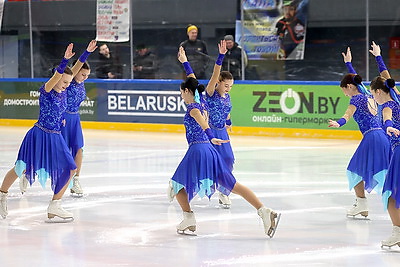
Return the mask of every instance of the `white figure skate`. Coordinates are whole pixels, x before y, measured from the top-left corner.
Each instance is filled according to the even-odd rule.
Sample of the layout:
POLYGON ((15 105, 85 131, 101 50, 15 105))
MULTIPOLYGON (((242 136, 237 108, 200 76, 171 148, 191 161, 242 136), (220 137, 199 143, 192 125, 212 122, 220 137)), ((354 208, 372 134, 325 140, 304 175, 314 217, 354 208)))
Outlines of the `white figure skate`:
POLYGON ((381 248, 387 247, 390 248, 393 246, 397 245, 400 246, 400 227, 398 226, 393 226, 392 233, 392 234, 388 239, 381 242, 381 248))
POLYGON ((182 222, 178 225, 177 226, 177 233, 180 234, 185 235, 189 235, 196 236, 196 234, 194 233, 196 230, 196 220, 193 211, 189 212, 183 212, 183 216, 184 218, 182 222), (185 232, 188 230, 192 232, 192 233, 189 232, 185 232))
POLYGON ((21 193, 22 194, 24 194, 26 192, 28 185, 29 182, 26 177, 25 174, 21 174, 23 175, 19 178, 19 185, 21 193))
POLYGON ((52 223, 69 222, 73 221, 74 220, 73 215, 72 213, 65 210, 61 207, 61 200, 52 200, 49 205, 47 211, 48 215, 48 219, 46 222, 52 223))
POLYGON ((258 215, 260 216, 263 222, 264 226, 265 234, 269 236, 271 238, 273 237, 276 231, 278 224, 279 223, 281 214, 279 212, 279 214, 264 206, 257 210, 258 215))
POLYGON ((4 220, 7 217, 8 213, 7 205, 7 201, 8 193, 0 192, 0 215, 4 220))
POLYGON ((169 183, 167 190, 167 195, 170 203, 171 202, 174 200, 175 195, 174 190, 172 184, 172 180, 170 180, 169 183))
POLYGON ((356 200, 352 208, 350 208, 347 212, 347 217, 351 217, 355 218, 357 215, 361 215, 364 216, 364 220, 368 215, 368 207, 367 200, 366 198, 362 198, 356 197, 356 200))
POLYGON ((230 198, 226 195, 220 192, 219 193, 219 203, 222 208, 226 209, 230 209, 231 203, 231 202, 230 198))
POLYGON ((80 184, 79 180, 79 176, 74 176, 73 179, 73 185, 71 189, 70 190, 72 196, 75 197, 82 197, 83 195, 83 191, 80 184))

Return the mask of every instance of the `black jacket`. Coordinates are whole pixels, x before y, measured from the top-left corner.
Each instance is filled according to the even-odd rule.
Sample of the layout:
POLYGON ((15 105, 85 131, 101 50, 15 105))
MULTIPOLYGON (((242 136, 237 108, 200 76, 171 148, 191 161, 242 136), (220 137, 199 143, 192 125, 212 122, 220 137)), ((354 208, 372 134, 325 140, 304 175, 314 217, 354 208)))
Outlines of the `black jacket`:
POLYGON ((206 45, 204 41, 198 39, 194 41, 187 40, 181 43, 180 46, 182 46, 185 50, 186 55, 189 62, 195 74, 197 79, 205 79, 205 72, 209 58, 206 45))

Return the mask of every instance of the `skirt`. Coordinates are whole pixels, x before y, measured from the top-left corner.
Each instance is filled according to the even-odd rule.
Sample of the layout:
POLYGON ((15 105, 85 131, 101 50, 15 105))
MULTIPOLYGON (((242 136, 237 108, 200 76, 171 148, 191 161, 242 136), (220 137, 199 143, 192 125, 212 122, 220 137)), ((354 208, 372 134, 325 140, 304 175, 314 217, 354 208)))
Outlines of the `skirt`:
POLYGON ((226 195, 229 195, 233 188, 236 182, 236 180, 219 153, 215 149, 208 141, 207 143, 198 143, 190 145, 184 157, 180 163, 172 178, 172 184, 175 195, 183 188, 185 189, 188 195, 188 200, 191 201, 195 195, 202 197, 206 196, 210 198, 216 190, 217 190, 226 195))
POLYGON ((15 172, 20 178, 24 172, 26 177, 30 183, 32 185, 37 178, 44 189, 47 179, 51 178, 51 188, 56 195, 67 183, 70 177, 70 171, 77 168, 73 158, 62 136, 59 132, 50 131, 46 129, 34 126, 26 134, 20 147, 16 163, 15 164, 15 172))
POLYGON ((80 115, 79 113, 73 114, 68 113, 64 113, 64 117, 66 122, 65 127, 61 127, 61 132, 62 136, 63 136, 68 148, 69 148, 73 157, 74 159, 79 149, 83 148, 84 144, 83 134, 80 119, 80 115))
POLYGON ((381 194, 389 164, 390 158, 390 143, 386 135, 382 129, 373 129, 366 133, 365 133, 347 168, 347 175, 349 183, 349 188, 350 190, 363 180, 365 184, 365 190, 370 193, 373 190, 381 194))
MULTIPOLYGON (((226 143, 224 143, 220 145, 213 145, 215 149, 219 152, 221 156, 227 165, 230 171, 232 171, 234 162, 235 161, 233 151, 230 142, 226 143)), ((222 128, 222 129, 211 127, 211 129, 215 137, 224 140, 230 140, 228 133, 226 128, 222 128)))
POLYGON ((396 204, 396 208, 399 209, 400 207, 400 167, 399 169, 400 163, 400 147, 398 144, 394 149, 390 162, 385 182, 383 187, 382 196, 382 201, 386 210, 388 206, 389 197, 391 197, 395 200, 396 204))

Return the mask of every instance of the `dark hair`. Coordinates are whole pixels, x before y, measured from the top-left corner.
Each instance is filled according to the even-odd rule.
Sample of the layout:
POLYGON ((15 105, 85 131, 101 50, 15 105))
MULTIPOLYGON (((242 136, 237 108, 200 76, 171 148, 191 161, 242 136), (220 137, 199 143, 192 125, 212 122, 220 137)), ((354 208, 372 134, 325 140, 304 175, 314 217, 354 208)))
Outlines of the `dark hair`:
POLYGON ((353 74, 349 73, 350 74, 346 74, 342 79, 340 85, 341 88, 345 87, 349 84, 355 85, 356 86, 362 83, 362 78, 361 76, 357 74, 353 74))
MULTIPOLYGON (((73 73, 70 67, 67 66, 64 71, 63 73, 70 75, 73 75, 73 73)), ((57 67, 58 66, 54 67, 51 71, 53 75, 56 71, 57 72, 57 67)))
POLYGON ((181 90, 185 90, 186 88, 190 90, 193 94, 194 95, 195 93, 196 88, 200 94, 205 91, 205 87, 203 84, 199 84, 198 80, 192 77, 190 77, 185 80, 186 81, 181 83, 180 88, 181 90))
POLYGON ((227 80, 233 80, 233 77, 231 73, 227 71, 221 71, 218 79, 219 81, 219 82, 227 80))
MULTIPOLYGON (((90 70, 90 66, 88 62, 86 61, 85 61, 82 66, 81 69, 83 69, 90 70)), ((79 59, 75 60, 74 59, 73 65, 75 65, 78 60, 79 59)))
POLYGON ((380 89, 386 93, 388 93, 390 92, 390 88, 393 88, 395 85, 395 80, 393 79, 385 79, 385 78, 381 76, 377 76, 372 80, 370 85, 371 89, 372 90, 377 91, 375 90, 380 89))
POLYGON ((67 66, 64 71, 65 74, 69 75, 73 75, 73 73, 70 67, 67 66))

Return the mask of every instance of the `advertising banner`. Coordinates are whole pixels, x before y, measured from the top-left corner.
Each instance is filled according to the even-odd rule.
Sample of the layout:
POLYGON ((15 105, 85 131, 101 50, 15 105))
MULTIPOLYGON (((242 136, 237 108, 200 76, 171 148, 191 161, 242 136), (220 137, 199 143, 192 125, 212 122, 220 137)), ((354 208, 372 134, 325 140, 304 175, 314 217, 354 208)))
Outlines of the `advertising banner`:
POLYGON ((113 42, 124 42, 129 41, 129 32, 130 0, 97 0, 97 5, 96 12, 97 10, 96 23, 96 41, 113 42))
MULTIPOLYGON (((289 84, 285 83, 267 84, 235 84, 230 93, 233 109, 232 107, 231 118, 233 125, 238 126, 280 128, 326 129, 328 129, 328 119, 336 120, 342 117, 349 104, 350 99, 344 96, 338 85, 326 85, 326 83, 311 82, 307 83, 289 84)), ((346 125, 338 130, 358 130, 358 125, 351 119, 346 125)))
MULTIPOLYGON (((348 106, 350 99, 342 94, 338 83, 330 82, 251 82, 247 81, 235 84, 230 92, 232 104, 231 118, 234 126, 245 127, 318 129, 328 129, 328 119, 336 120, 342 117, 348 106)), ((180 95, 179 87, 181 80, 150 80, 146 81, 132 80, 96 80, 92 79, 85 82, 87 98, 81 105, 80 112, 82 121, 119 122, 163 124, 182 124, 186 106, 180 95)), ((0 79, 0 118, 11 119, 37 119, 39 111, 39 88, 47 79, 0 79)), ((345 126, 336 130, 357 130, 358 127, 352 118, 345 126)))
POLYGON ((244 48, 249 60, 300 60, 304 58, 304 47, 306 31, 308 0, 263 0, 259 1, 253 0, 243 0, 242 4, 243 18, 242 25, 236 25, 236 32, 241 33, 241 36, 236 36, 236 38, 244 48))

